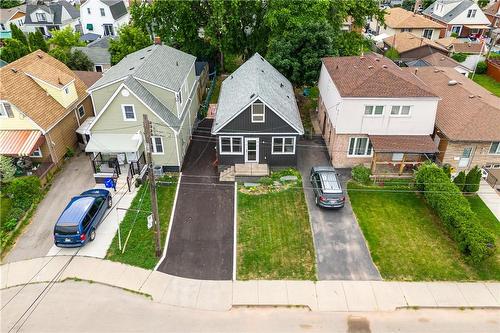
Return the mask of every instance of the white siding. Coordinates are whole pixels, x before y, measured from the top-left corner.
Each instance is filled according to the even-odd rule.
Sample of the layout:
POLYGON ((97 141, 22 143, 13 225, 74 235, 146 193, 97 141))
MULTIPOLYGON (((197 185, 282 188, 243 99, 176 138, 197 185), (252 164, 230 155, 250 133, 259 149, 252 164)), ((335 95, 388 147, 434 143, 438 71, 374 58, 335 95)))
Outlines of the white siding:
POLYGON ((84 33, 94 33, 103 36, 104 32, 103 24, 109 24, 113 25, 114 35, 116 35, 119 28, 129 22, 129 15, 128 13, 115 21, 108 6, 102 2, 98 0, 89 0, 80 7, 80 19, 82 24, 82 28, 84 33), (87 30, 87 24, 93 24, 93 30, 87 30), (100 8, 104 8, 105 16, 101 16, 100 8), (88 9, 90 9, 90 14, 88 13, 88 9))
POLYGON ((450 25, 460 25, 462 24, 467 25, 471 24, 472 25, 490 25, 490 21, 488 19, 482 11, 477 4, 474 3, 474 4, 460 14, 448 23, 450 25), (469 9, 475 10, 474 9, 477 11, 475 16, 473 19, 472 17, 468 18, 467 15, 469 9))

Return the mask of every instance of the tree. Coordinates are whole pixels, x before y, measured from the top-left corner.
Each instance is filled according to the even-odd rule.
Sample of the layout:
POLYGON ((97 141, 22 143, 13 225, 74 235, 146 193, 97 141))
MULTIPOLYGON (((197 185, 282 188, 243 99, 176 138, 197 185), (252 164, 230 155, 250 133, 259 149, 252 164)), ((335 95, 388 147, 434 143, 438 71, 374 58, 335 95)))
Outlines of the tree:
POLYGON ((466 181, 466 175, 464 171, 460 171, 456 177, 455 177, 453 181, 458 188, 462 191, 464 190, 464 186, 466 181))
POLYGON ((70 54, 69 50, 68 50, 61 48, 53 48, 47 53, 50 55, 60 61, 66 64, 68 62, 69 58, 69 54, 70 54))
POLYGON ((45 52, 48 52, 48 46, 44 38, 42 33, 38 30, 34 31, 36 32, 29 33, 28 37, 30 49, 32 52, 38 49, 39 49, 45 52))
POLYGON ((312 85, 318 78, 319 71, 321 66, 321 58, 328 55, 332 54, 333 38, 334 33, 331 25, 324 20, 302 24, 301 30, 293 30, 280 36, 275 37, 270 40, 267 56, 268 61, 296 85, 300 85, 307 84, 312 85))
POLYGON ((117 63, 122 59, 129 54, 146 47, 152 44, 152 43, 148 35, 138 28, 130 25, 126 25, 121 28, 118 33, 118 38, 110 40, 110 44, 109 51, 111 55, 111 61, 113 65, 117 63))
POLYGON ((404 0, 401 5, 402 8, 409 11, 414 11, 414 7, 416 2, 415 0, 404 0))
POLYGON ((0 50, 0 59, 1 59, 9 63, 14 61, 30 53, 28 47, 21 42, 16 39, 7 39, 3 41, 4 45, 0 50))
POLYGON ((478 2, 477 2, 479 7, 482 9, 488 5, 490 1, 488 0, 478 0, 478 2))
POLYGON ((14 7, 21 5, 21 1, 19 0, 0 0, 0 8, 5 9, 6 9, 14 7))
POLYGON ((52 37, 48 40, 48 44, 53 47, 56 47, 68 50, 72 47, 77 46, 83 46, 86 44, 82 41, 80 41, 80 32, 73 32, 72 28, 69 26, 61 30, 50 30, 52 37))
POLYGON ((11 182, 14 178, 15 172, 16 172, 16 168, 14 164, 13 163, 12 158, 6 156, 0 155, 0 179, 2 183, 7 183, 11 182))
POLYGON ((20 29, 18 26, 12 23, 11 22, 10 26, 12 37, 12 38, 17 40, 19 41, 27 47, 29 47, 28 41, 25 34, 20 29))
POLYGON ((400 55, 398 51, 394 48, 389 48, 385 53, 384 55, 388 58, 394 61, 400 59, 400 55))
POLYGON ((463 192, 469 193, 473 193, 478 191, 480 182, 482 176, 481 171, 477 165, 471 169, 467 174, 464 187, 463 192))
POLYGON ((76 50, 71 53, 70 54, 68 60, 66 64, 69 68, 73 70, 88 71, 92 71, 94 66, 92 62, 88 57, 88 56, 81 51, 80 50, 76 50))

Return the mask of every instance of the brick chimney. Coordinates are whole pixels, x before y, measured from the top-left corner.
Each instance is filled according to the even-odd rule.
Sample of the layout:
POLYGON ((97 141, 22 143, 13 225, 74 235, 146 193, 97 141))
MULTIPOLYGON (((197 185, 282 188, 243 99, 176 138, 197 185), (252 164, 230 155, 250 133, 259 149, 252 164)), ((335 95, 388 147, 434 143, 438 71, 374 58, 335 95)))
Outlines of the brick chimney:
POLYGON ((154 39, 154 44, 157 45, 161 45, 162 43, 161 44, 161 40, 160 36, 155 36, 154 39))

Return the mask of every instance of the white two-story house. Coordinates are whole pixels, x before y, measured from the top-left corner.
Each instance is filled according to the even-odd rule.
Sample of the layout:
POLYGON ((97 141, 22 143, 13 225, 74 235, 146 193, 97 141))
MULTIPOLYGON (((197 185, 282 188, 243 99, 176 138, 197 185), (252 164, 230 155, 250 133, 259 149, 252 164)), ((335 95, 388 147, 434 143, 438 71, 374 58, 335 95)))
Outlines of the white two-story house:
POLYGON ((476 36, 483 35, 489 28, 490 22, 476 2, 469 0, 437 0, 422 12, 423 15, 444 25, 445 29, 441 30, 441 38, 450 36, 454 33, 459 37, 468 37, 472 35, 476 36))
POLYGON ((80 6, 80 14, 83 32, 84 34, 91 33, 103 36, 115 36, 121 26, 128 24, 130 18, 126 4, 123 0, 88 0, 80 6))
POLYGON ((57 1, 46 4, 30 4, 26 5, 26 12, 24 26, 24 31, 28 32, 32 32, 39 30, 46 36, 50 35, 50 30, 59 30, 70 26, 74 32, 80 28, 80 15, 77 9, 65 1, 57 1))
POLYGON ((373 173, 386 174, 401 174, 411 171, 415 166, 428 159, 434 158, 437 148, 431 137, 433 133, 439 99, 426 84, 411 72, 404 71, 390 60, 374 53, 361 56, 337 57, 323 58, 319 82, 319 119, 323 137, 327 146, 334 167, 352 167, 358 164, 364 164, 371 167, 373 173))

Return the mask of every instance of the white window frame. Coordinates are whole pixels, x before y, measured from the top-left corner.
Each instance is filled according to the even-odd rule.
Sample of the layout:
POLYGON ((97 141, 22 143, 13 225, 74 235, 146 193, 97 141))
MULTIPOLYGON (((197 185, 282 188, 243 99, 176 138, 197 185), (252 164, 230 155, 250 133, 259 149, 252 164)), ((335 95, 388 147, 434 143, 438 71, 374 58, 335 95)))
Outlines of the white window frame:
POLYGON ((365 105, 364 112, 363 110, 363 115, 366 117, 383 117, 384 113, 385 106, 383 105, 365 105), (382 107, 382 113, 380 114, 375 114, 375 111, 377 107, 382 107), (366 114, 367 109, 368 107, 372 107, 371 112, 370 114, 366 114))
POLYGON ((347 156, 350 157, 355 157, 353 158, 359 157, 364 158, 373 156, 373 146, 371 146, 371 150, 370 154, 366 154, 371 144, 371 143, 368 137, 349 137, 349 139, 347 149, 347 156), (351 140, 355 139, 354 144, 353 153, 356 151, 356 144, 358 140, 363 139, 367 139, 367 145, 365 149, 365 154, 361 155, 356 154, 350 154, 349 150, 350 148, 351 140))
POLYGON ((500 141, 495 141, 491 142, 488 152, 489 155, 500 155, 500 141), (495 152, 491 152, 492 148, 495 143, 497 144, 497 147, 495 152))
POLYGON ((242 136, 219 136, 219 154, 222 155, 243 155, 244 153, 244 137, 242 136), (222 140, 224 139, 230 139, 230 152, 223 152, 222 149, 222 140), (241 150, 240 152, 234 151, 234 148, 233 139, 240 139, 240 144, 241 150))
POLYGON ((410 105, 392 105, 389 113, 390 117, 411 117, 411 112, 412 106, 410 105), (407 114, 402 114, 402 111, 404 107, 408 107, 409 109, 409 113, 407 114), (398 107, 398 112, 397 114, 393 114, 393 112, 392 112, 394 107, 398 107))
POLYGON ((476 9, 469 9, 467 13, 467 18, 475 18, 477 11, 476 9))
POLYGON ((163 137, 161 136, 151 136, 151 146, 152 144, 151 151, 152 155, 164 155, 165 151, 164 145, 163 142, 163 137), (160 138, 158 139, 160 139, 162 150, 162 152, 158 152, 157 150, 156 143, 156 139, 160 138))
POLYGON ((104 8, 100 8, 100 16, 102 17, 106 16, 105 9, 104 8))
POLYGON ((423 29, 422 36, 422 37, 430 39, 432 39, 432 38, 434 31, 433 29, 423 29), (426 37, 426 32, 429 32, 430 30, 430 37, 426 37))
POLYGON ((39 158, 43 157, 43 155, 40 147, 39 147, 35 150, 34 150, 30 156, 31 157, 35 158, 39 158))
POLYGON ((292 136, 274 136, 272 137, 272 141, 271 154, 274 155, 294 155, 296 150, 296 137, 292 136), (293 141, 293 151, 291 152, 286 152, 285 149, 285 139, 292 139, 293 141), (276 139, 280 139, 283 140, 282 143, 282 148, 281 152, 274 152, 275 142, 276 139))
POLYGON ((7 111, 4 106, 4 103, 7 103, 5 102, 0 102, 0 118, 8 118, 8 114, 7 111))
POLYGON ((135 121, 137 120, 137 116, 135 110, 135 108, 133 104, 122 104, 121 106, 123 118, 124 121, 135 121), (126 117, 125 107, 126 107, 128 106, 132 107, 132 110, 134 114, 134 118, 133 119, 129 118, 126 117))
POLYGON ((450 32, 450 34, 455 32, 456 33, 460 36, 462 31, 462 25, 452 25, 450 32), (459 28, 458 32, 454 31, 454 28, 459 28))
POLYGON ((266 113, 265 108, 265 104, 262 102, 254 102, 251 106, 251 122, 254 123, 265 123, 265 117, 266 113), (262 105, 262 115, 258 114, 257 116, 259 117, 262 116, 262 120, 255 120, 254 117, 255 117, 254 112, 254 106, 257 105, 262 105))
POLYGON ((77 108, 77 112, 80 120, 82 118, 85 116, 85 109, 83 105, 81 105, 77 108), (82 110, 83 110, 83 114, 79 111, 82 110))
POLYGON ((70 92, 69 87, 64 87, 63 89, 65 94, 68 95, 70 92))
POLYGON ((41 21, 47 21, 47 17, 45 13, 36 13, 36 17, 38 22, 41 21), (41 18, 43 19, 40 19, 41 18))

